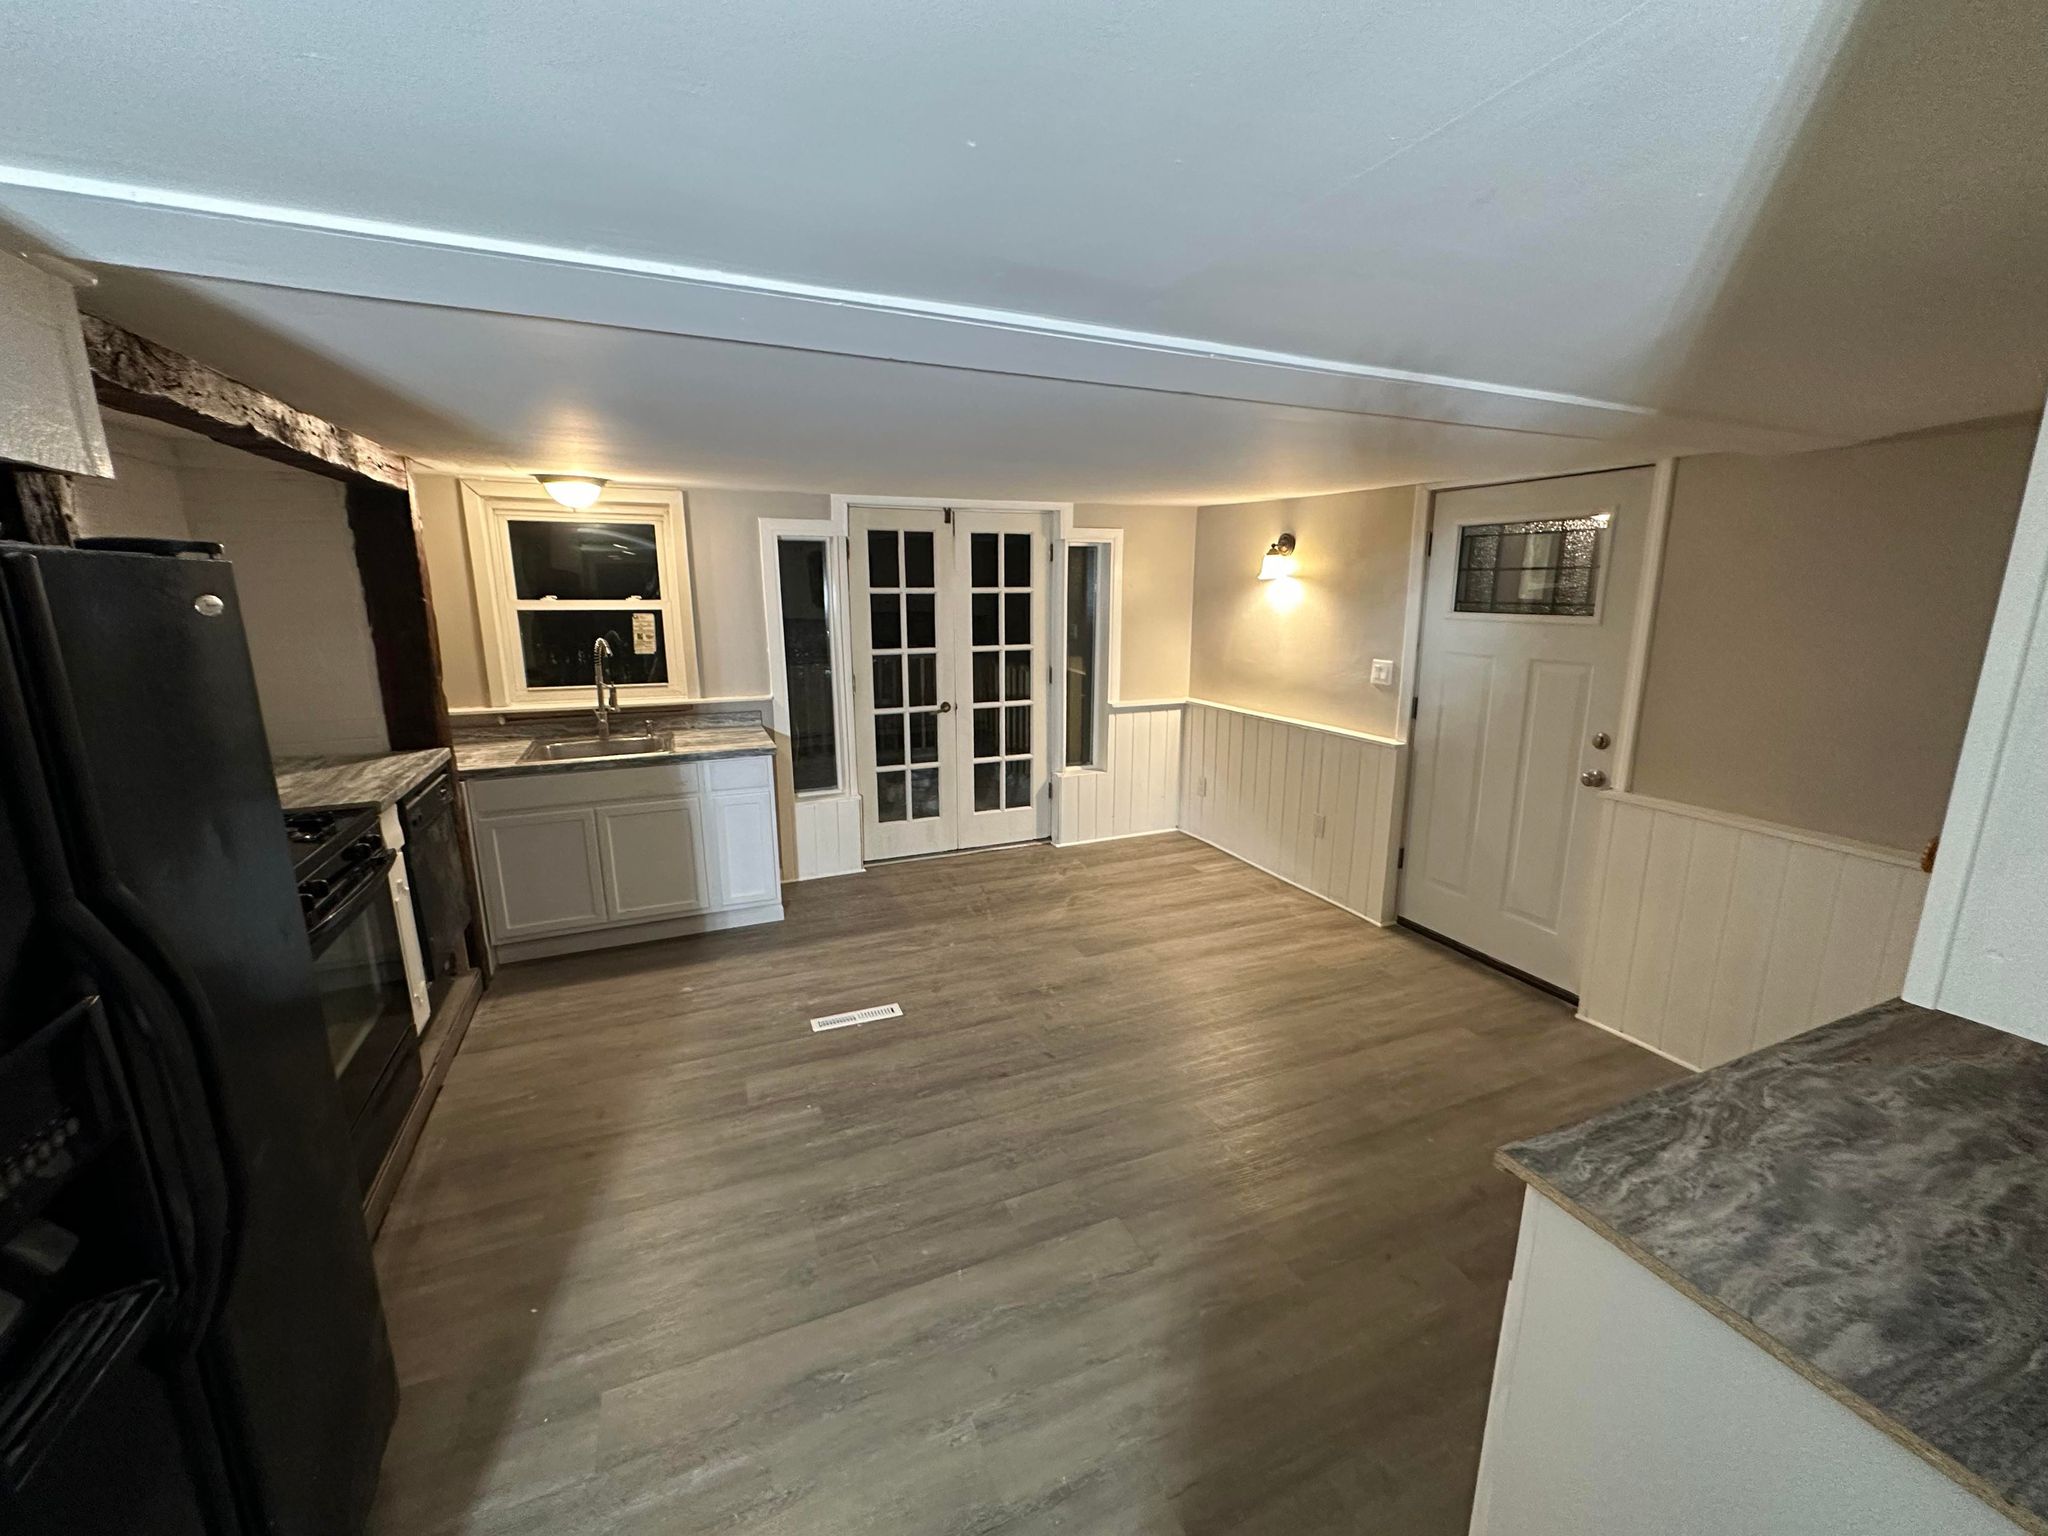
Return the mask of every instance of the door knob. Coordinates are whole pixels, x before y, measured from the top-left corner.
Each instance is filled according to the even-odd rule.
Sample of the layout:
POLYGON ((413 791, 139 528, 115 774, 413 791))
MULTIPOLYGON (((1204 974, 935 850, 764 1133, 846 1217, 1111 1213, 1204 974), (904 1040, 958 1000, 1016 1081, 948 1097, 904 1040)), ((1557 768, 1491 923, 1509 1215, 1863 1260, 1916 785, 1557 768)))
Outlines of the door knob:
POLYGON ((1580 782, 1583 786, 1591 788, 1604 788, 1608 783, 1608 775, 1600 769, 1589 769, 1582 772, 1580 776, 1580 782))
POLYGON ((1599 731, 1594 733, 1590 739, 1592 747, 1598 750, 1606 750, 1611 744, 1611 737, 1606 731, 1599 731))
POLYGON ((949 700, 941 703, 937 711, 942 714, 950 712, 954 708, 949 700))

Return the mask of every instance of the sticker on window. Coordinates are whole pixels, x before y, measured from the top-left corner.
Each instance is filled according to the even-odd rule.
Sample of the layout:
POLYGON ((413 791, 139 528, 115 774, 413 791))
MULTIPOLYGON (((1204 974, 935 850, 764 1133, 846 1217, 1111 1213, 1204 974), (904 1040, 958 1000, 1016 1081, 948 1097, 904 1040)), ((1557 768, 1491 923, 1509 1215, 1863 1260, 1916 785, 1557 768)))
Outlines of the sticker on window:
POLYGON ((655 616, 652 612, 636 612, 632 616, 633 650, 635 655, 653 655, 657 650, 655 616))

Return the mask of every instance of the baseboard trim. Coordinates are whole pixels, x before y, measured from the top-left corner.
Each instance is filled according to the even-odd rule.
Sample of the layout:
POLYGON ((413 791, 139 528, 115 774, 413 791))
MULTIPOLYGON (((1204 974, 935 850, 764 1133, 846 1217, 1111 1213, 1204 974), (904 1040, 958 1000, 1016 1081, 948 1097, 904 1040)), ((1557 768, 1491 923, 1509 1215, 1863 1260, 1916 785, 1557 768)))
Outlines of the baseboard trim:
POLYGON ((1705 1069, 1589 1016, 1582 1011, 1575 1013, 1576 1020, 1659 1057, 1690 1072, 1697 1073, 1705 1069))
POLYGON ((1140 831, 1053 843, 1055 847, 1064 848, 1082 847, 1128 840, 1177 834, 1186 835, 1180 827, 1163 827, 1140 831))
POLYGON ((1200 834, 1183 827, 1175 830, 1220 852, 1289 886, 1375 927, 1384 929, 1391 925, 1312 889, 1270 868, 1200 834))

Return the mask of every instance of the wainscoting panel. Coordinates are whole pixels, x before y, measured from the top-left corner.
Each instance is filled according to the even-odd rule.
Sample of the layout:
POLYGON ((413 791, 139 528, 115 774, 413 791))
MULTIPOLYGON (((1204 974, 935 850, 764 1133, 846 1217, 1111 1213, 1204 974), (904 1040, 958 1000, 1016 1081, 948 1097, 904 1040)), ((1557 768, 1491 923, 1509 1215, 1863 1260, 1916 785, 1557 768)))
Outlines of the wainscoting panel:
POLYGON ((797 799, 794 803, 794 827, 797 856, 797 879, 804 880, 861 872, 864 867, 862 856, 860 799, 851 793, 797 799))
POLYGON ((1105 765, 1104 769, 1063 772, 1055 780, 1056 842, 1063 846, 1174 830, 1178 823, 1181 785, 1183 706, 1179 700, 1162 703, 1111 705, 1105 765))
POLYGON ((1605 796, 1604 838, 1589 899, 1592 925, 1582 986, 1581 1016, 1690 1066, 1707 1068, 1899 993, 1927 884, 1913 855, 1636 796, 1605 796))
POLYGON ((1364 735, 1193 700, 1186 711, 1181 829, 1249 863, 1381 925, 1394 917, 1394 863, 1399 843, 1394 824, 1405 750, 1399 745, 1364 735))

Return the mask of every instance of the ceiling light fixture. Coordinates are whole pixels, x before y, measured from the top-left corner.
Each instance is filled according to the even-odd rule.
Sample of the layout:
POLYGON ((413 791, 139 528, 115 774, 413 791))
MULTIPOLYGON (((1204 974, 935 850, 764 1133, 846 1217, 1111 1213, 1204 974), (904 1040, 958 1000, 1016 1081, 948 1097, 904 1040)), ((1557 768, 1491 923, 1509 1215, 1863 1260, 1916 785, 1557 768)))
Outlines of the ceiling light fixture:
POLYGON ((587 508, 597 501, 607 481, 601 478, 581 475, 549 474, 537 474, 533 477, 539 482, 548 495, 564 507, 575 509, 587 508))
POLYGON ((1282 534, 1272 543, 1262 559, 1257 578, 1263 582, 1294 576, 1296 564, 1294 554, 1296 543, 1295 537, 1290 531, 1282 534))

